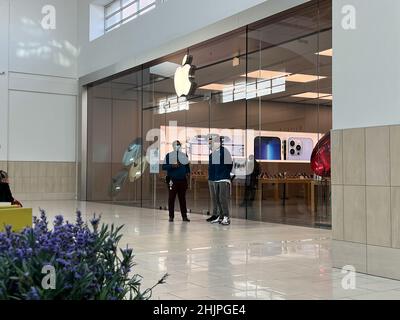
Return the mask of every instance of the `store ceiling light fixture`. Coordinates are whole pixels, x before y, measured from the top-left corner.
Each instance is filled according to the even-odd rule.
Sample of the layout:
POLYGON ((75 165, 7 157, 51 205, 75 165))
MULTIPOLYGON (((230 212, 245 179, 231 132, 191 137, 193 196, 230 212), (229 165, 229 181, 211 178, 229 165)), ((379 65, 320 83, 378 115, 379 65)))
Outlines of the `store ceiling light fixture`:
POLYGON ((199 88, 200 89, 214 91, 222 91, 224 90, 226 86, 223 84, 216 83, 213 83, 206 85, 199 88))
POLYGON ((304 74, 293 74, 286 77, 286 80, 291 82, 306 83, 315 81, 327 78, 324 76, 320 76, 304 74))
POLYGON ((151 67, 150 68, 150 73, 152 74, 161 76, 167 78, 173 77, 175 72, 176 72, 176 69, 180 67, 180 65, 167 61, 151 67))
POLYGON ((171 113, 181 111, 185 111, 189 110, 189 106, 190 102, 184 97, 178 98, 176 96, 172 96, 164 99, 160 99, 159 102, 159 106, 156 110, 156 113, 161 114, 171 113))
POLYGON ((227 84, 213 83, 201 87, 198 89, 206 90, 222 92, 222 102, 224 103, 241 100, 242 99, 253 99, 253 98, 265 96, 282 92, 286 91, 286 79, 284 76, 279 78, 271 79, 270 80, 264 79, 255 79, 251 81, 237 80, 232 83, 227 84))
MULTIPOLYGON (((302 83, 306 83, 316 81, 320 79, 325 79, 326 77, 325 76, 321 76, 306 74, 294 73, 296 74, 286 72, 269 70, 259 70, 248 73, 248 78, 252 78, 269 80, 286 77, 286 81, 302 83)), ((246 75, 242 75, 243 78, 246 75)))
MULTIPOLYGON (((251 78, 260 79, 264 79, 268 80, 278 78, 284 77, 290 75, 290 73, 280 71, 266 70, 256 70, 258 71, 254 71, 247 74, 247 77, 251 78)), ((242 77, 246 77, 246 75, 242 75, 242 77)))
POLYGON ((322 51, 318 53, 315 53, 318 55, 332 57, 333 55, 333 49, 331 49, 333 48, 322 51))
POLYGON ((291 96, 295 98, 314 99, 329 100, 333 100, 333 96, 330 94, 325 93, 309 92, 293 95, 291 96))

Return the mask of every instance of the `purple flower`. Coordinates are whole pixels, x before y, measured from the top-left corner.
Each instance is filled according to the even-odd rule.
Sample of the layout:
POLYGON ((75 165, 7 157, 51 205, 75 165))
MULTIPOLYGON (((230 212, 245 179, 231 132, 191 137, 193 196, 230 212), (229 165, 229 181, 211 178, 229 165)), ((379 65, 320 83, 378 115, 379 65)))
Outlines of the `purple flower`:
POLYGON ((40 300, 40 296, 38 291, 37 288, 33 287, 31 287, 30 291, 27 293, 26 298, 28 300, 40 300))
POLYGON ((81 211, 78 210, 76 213, 77 217, 76 222, 77 227, 82 228, 84 224, 82 217, 82 215, 81 211))
POLYGON ((133 250, 128 248, 121 250, 122 259, 116 259, 118 244, 121 237, 113 228, 104 228, 98 233, 101 217, 94 215, 90 222, 93 227, 93 231, 82 221, 82 215, 78 210, 75 224, 69 223, 60 215, 56 216, 52 229, 48 229, 48 221, 44 210, 41 210, 39 218, 35 217, 33 227, 24 229, 21 233, 13 233, 10 227, 0 234, 0 279, 5 292, 0 292, 0 297, 11 297, 18 299, 41 300, 41 277, 33 276, 41 274, 43 266, 57 266, 57 287, 62 290, 46 291, 46 299, 51 298, 63 300, 79 297, 85 300, 92 300, 104 296, 104 291, 109 299, 115 299, 125 292, 141 297, 139 292, 140 284, 132 286, 132 280, 129 276, 133 263, 133 250))
POLYGON ((92 220, 91 218, 90 222, 95 232, 97 232, 98 227, 101 219, 101 215, 98 217, 96 217, 96 214, 94 214, 92 220))
POLYGON ((5 228, 6 233, 7 237, 10 237, 11 235, 12 230, 12 226, 10 225, 6 225, 5 228))
POLYGON ((54 225, 57 226, 61 226, 63 224, 63 220, 64 220, 63 216, 59 215, 55 217, 54 225))

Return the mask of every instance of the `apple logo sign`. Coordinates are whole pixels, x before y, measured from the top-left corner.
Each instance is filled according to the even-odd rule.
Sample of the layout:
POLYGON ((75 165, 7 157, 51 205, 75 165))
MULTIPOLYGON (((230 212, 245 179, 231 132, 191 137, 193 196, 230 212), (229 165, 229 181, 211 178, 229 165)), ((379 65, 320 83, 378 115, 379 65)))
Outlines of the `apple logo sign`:
POLYGON ((191 66, 192 61, 192 57, 188 55, 185 55, 181 66, 177 68, 174 79, 175 89, 178 97, 187 96, 191 95, 194 91, 196 87, 194 80, 194 76, 195 68, 192 64, 191 66))

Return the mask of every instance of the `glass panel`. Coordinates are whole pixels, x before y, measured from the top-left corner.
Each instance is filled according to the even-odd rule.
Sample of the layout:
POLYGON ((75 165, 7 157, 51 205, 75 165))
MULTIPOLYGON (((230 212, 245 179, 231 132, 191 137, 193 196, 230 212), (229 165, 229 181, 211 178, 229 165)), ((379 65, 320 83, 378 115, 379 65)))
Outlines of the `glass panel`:
POLYGON ((90 201, 111 201, 111 191, 112 168, 111 164, 112 160, 112 125, 110 120, 112 117, 112 103, 111 82, 105 82, 104 84, 88 87, 88 159, 87 182, 87 199, 90 201))
MULTIPOLYGON (((324 2, 320 4, 320 16, 319 39, 318 37, 319 45, 318 52, 322 54, 317 55, 317 62, 321 78, 324 77, 319 83, 319 87, 320 92, 330 94, 324 99, 320 99, 319 106, 318 121, 321 133, 325 134, 329 133, 332 128, 332 105, 333 105, 332 90, 332 11, 331 4, 328 2, 324 2)), ((324 177, 319 179, 315 185, 316 192, 315 203, 315 217, 316 226, 327 228, 331 228, 332 224, 331 209, 331 181, 329 177, 324 177)))
POLYGON ((185 139, 185 148, 191 163, 191 174, 190 185, 187 196, 188 207, 195 213, 200 213, 205 214, 211 210, 210 203, 210 195, 208 185, 208 156, 209 152, 208 145, 207 136, 210 132, 209 126, 210 114, 210 99, 206 96, 202 96, 198 98, 190 100, 189 110, 186 113, 185 120, 186 124, 185 139))
MULTIPOLYGON (((160 130, 163 129, 165 135, 165 114, 161 114, 155 111, 157 107, 143 110, 143 137, 147 137, 144 142, 145 149, 149 155, 150 146, 154 146, 154 149, 158 149, 158 157, 156 157, 160 165, 154 169, 149 167, 144 171, 143 187, 142 185, 143 190, 142 203, 143 207, 150 208, 166 209, 167 206, 168 192, 167 186, 165 182, 165 175, 161 169, 161 161, 165 155, 161 155, 160 151, 161 145, 160 146, 161 134, 160 130)), ((149 93, 145 92, 144 91, 144 100, 149 93)), ((148 70, 145 70, 145 74, 148 74, 148 70)))
POLYGON ((111 4, 105 7, 105 15, 106 17, 117 11, 121 8, 121 4, 120 0, 118 0, 111 3, 111 4))
MULTIPOLYGON (((161 169, 162 162, 167 154, 170 150, 172 142, 167 136, 168 128, 175 124, 169 124, 167 117, 168 115, 177 121, 182 119, 182 113, 185 114, 186 105, 185 101, 178 99, 175 93, 173 77, 176 69, 179 65, 174 63, 177 57, 167 57, 157 64, 144 68, 143 75, 143 137, 146 137, 145 145, 149 156, 152 149, 157 149, 159 165, 157 171, 155 165, 151 170, 150 166, 145 172, 143 191, 143 206, 150 208, 167 209, 168 203, 168 188, 165 179, 166 173, 161 169)), ((185 126, 185 123, 179 123, 180 126, 185 126)))
POLYGON ((138 4, 136 1, 129 6, 124 9, 123 10, 122 18, 124 19, 137 14, 138 8, 138 4))
POLYGON ((106 20, 105 28, 107 29, 114 25, 115 24, 121 21, 121 14, 120 12, 112 16, 106 20))
POLYGON ((113 202, 122 204, 141 205, 141 186, 142 168, 145 164, 142 157, 143 151, 141 137, 141 98, 140 94, 141 72, 135 72, 89 88, 88 122, 88 201, 97 201, 113 202))
MULTIPOLYGON (((202 123, 208 123, 209 135, 222 137, 222 145, 232 160, 231 168, 230 199, 229 203, 230 215, 237 218, 246 218, 246 209, 243 205, 244 190, 243 186, 244 182, 243 174, 240 170, 246 158, 246 78, 242 75, 246 75, 246 56, 239 53, 245 53, 246 43, 246 35, 244 29, 228 36, 219 39, 203 46, 197 46, 189 50, 193 57, 194 64, 200 66, 196 71, 196 82, 200 85, 196 93, 210 98, 210 109, 208 114, 203 106, 205 116, 209 114, 209 121, 202 123), (221 60, 216 64, 216 58, 221 60)), ((196 208, 201 207, 201 200, 205 204, 210 201, 207 182, 208 166, 207 154, 210 153, 205 146, 205 161, 195 169, 201 173, 193 177, 197 185, 202 185, 202 189, 198 188, 193 198, 197 199, 196 208)), ((205 130, 202 137, 207 135, 207 130, 205 130)), ((210 212, 214 206, 210 203, 210 212)), ((190 110, 190 113, 196 111, 190 110)), ((195 137, 187 137, 192 139, 195 137)))
POLYGON ((142 9, 152 4, 155 4, 155 0, 139 0, 140 4, 140 9, 142 9))
POLYGON ((137 4, 138 0, 122 0, 122 7, 124 7, 128 5, 134 3, 132 2, 136 2, 137 4))
MULTIPOLYGON (((210 135, 219 135, 224 148, 230 153, 233 160, 230 193, 230 212, 233 217, 300 225, 330 227, 330 177, 316 177, 312 171, 310 164, 311 153, 319 141, 332 128, 332 30, 331 1, 321 1, 282 14, 186 49, 143 66, 141 70, 128 71, 109 81, 89 87, 88 156, 88 199, 152 208, 168 209, 168 188, 161 165, 174 140, 179 140, 191 163, 191 172, 187 194, 187 206, 192 213, 212 213, 208 181, 209 153, 208 139, 210 135), (175 91, 174 76, 187 52, 193 57, 197 89, 191 97, 178 98, 175 91)), ((123 16, 128 17, 136 12, 137 6, 141 9, 155 4, 154 0, 141 0, 124 10, 123 16)), ((174 210, 180 211, 177 201, 174 210)), ((132 2, 123 0, 123 5, 132 2)))
POLYGON ((141 15, 144 14, 153 9, 156 7, 155 0, 140 0, 140 8, 141 12, 140 13, 141 15))
POLYGON ((141 134, 141 99, 140 95, 141 91, 137 84, 141 82, 141 70, 132 74, 118 78, 112 81, 112 96, 113 100, 112 127, 112 175, 114 180, 121 175, 127 175, 127 179, 120 189, 115 191, 113 195, 113 201, 122 204, 137 205, 141 206, 141 193, 142 169, 146 164, 143 160, 143 152, 141 134))
POLYGON ((248 43, 250 52, 248 56, 248 84, 250 84, 250 92, 254 91, 254 82, 257 83, 257 99, 253 93, 248 96, 248 116, 247 125, 249 130, 253 129, 256 133, 249 151, 254 150, 255 158, 260 167, 260 174, 253 178, 253 185, 249 188, 256 191, 255 201, 248 199, 248 219, 311 226, 319 225, 319 204, 326 208, 328 203, 327 188, 320 185, 320 180, 314 176, 310 164, 312 151, 324 133, 331 129, 331 104, 317 97, 326 94, 331 94, 331 66, 328 62, 322 67, 317 56, 322 42, 320 30, 323 24, 326 35, 331 34, 331 24, 317 19, 319 10, 317 4, 284 16, 273 22, 251 26, 248 35, 248 43), (324 196, 319 195, 324 190, 324 196))

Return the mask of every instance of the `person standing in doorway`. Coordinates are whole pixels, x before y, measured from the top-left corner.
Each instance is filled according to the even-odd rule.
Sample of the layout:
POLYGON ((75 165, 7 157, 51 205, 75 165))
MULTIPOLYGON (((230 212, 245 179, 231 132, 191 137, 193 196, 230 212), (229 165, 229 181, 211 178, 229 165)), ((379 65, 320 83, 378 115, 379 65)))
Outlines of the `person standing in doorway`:
POLYGON ((223 225, 230 225, 229 203, 230 199, 231 181, 231 172, 233 168, 233 163, 231 155, 227 149, 223 147, 223 139, 219 136, 211 136, 209 139, 209 146, 211 151, 212 151, 209 157, 209 183, 210 193, 213 209, 213 214, 207 221, 213 224, 219 223, 223 225))
POLYGON ((186 192, 188 188, 188 182, 187 180, 190 175, 190 166, 188 156, 181 151, 182 146, 179 140, 178 141, 173 142, 173 151, 167 154, 163 164, 162 169, 167 172, 167 182, 169 193, 168 203, 169 215, 169 221, 172 222, 174 221, 175 205, 176 196, 178 196, 182 218, 184 222, 190 222, 187 216, 186 196, 186 192))

